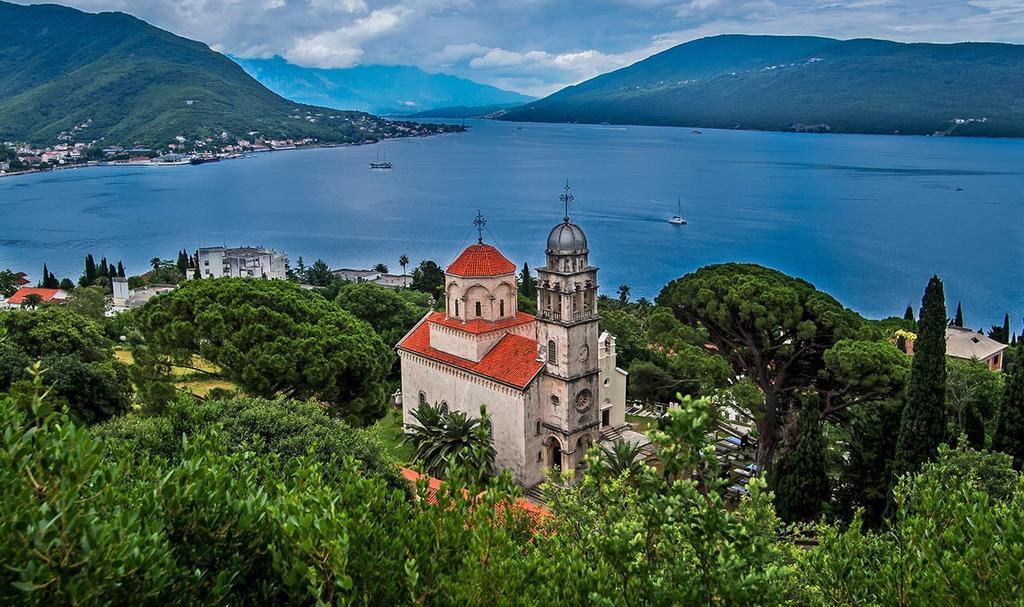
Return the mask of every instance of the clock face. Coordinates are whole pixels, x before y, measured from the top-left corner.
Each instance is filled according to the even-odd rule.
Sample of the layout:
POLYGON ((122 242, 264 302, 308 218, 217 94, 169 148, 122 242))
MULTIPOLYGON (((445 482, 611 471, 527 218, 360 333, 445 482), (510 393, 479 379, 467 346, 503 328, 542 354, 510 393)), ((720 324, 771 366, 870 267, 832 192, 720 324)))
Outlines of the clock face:
POLYGON ((581 362, 585 362, 588 358, 589 354, 589 350, 588 346, 584 344, 579 348, 578 353, 578 360, 581 362))
POLYGON ((583 389, 576 395, 575 404, 576 409, 580 412, 584 412, 590 408, 593 399, 591 391, 588 389, 583 389))

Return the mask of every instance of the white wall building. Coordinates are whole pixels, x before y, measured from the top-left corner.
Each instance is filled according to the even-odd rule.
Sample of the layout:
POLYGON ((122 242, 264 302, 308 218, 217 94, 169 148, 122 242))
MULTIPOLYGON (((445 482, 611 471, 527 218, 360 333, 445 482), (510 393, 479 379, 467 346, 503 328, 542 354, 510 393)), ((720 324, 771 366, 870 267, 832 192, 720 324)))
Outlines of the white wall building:
POLYGON ((547 241, 547 265, 538 270, 538 317, 517 310, 516 266, 494 247, 481 241, 466 248, 446 270, 445 311, 428 313, 397 345, 401 361, 403 419, 406 426, 415 423, 411 413, 422 403, 447 403, 450 408, 478 416, 480 404, 485 404, 492 419, 497 468, 509 470, 516 482, 527 489, 545 481, 546 468, 577 469, 592 442, 624 436, 635 441, 643 437, 628 430, 625 420, 626 372, 616 367, 615 338, 607 333, 599 334, 597 302, 597 268, 590 266, 587 240, 582 230, 566 218, 551 231, 547 241))
POLYGON ((198 249, 198 261, 201 278, 238 277, 248 277, 286 280, 287 276, 286 264, 288 258, 284 253, 259 247, 240 247, 236 248, 216 247, 207 247, 198 249))

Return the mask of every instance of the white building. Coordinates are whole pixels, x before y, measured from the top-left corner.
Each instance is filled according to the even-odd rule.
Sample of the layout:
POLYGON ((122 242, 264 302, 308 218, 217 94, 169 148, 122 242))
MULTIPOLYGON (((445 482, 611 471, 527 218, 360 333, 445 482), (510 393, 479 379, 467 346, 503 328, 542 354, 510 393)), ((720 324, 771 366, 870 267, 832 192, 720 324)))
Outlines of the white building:
POLYGON ((287 279, 287 258, 285 254, 274 250, 257 247, 240 247, 236 248, 216 247, 207 247, 198 249, 198 261, 201 278, 238 277, 249 277, 275 279, 287 279))
POLYGON ((466 248, 446 270, 445 311, 428 313, 397 345, 401 361, 403 418, 406 425, 414 423, 412 412, 422 403, 447 403, 449 408, 478 416, 480 404, 485 404, 492 419, 497 468, 509 470, 516 482, 527 489, 544 481, 547 467, 576 470, 592 442, 623 437, 637 442, 645 437, 629 430, 625 420, 626 372, 616 367, 615 337, 599 332, 597 268, 590 265, 587 240, 582 230, 566 218, 551 231, 547 241, 547 265, 538 270, 538 317, 517 310, 516 266, 494 247, 481 241, 466 248))

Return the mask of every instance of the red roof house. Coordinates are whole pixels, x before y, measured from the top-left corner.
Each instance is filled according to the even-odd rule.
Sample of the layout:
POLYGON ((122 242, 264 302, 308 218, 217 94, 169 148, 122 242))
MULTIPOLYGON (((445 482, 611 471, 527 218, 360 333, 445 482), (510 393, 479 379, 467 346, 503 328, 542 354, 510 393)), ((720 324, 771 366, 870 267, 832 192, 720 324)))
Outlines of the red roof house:
POLYGON ((55 289, 28 287, 22 287, 7 300, 8 306, 20 306, 24 304, 28 296, 33 295, 37 295, 41 302, 62 304, 67 302, 70 296, 66 291, 59 289, 55 289))

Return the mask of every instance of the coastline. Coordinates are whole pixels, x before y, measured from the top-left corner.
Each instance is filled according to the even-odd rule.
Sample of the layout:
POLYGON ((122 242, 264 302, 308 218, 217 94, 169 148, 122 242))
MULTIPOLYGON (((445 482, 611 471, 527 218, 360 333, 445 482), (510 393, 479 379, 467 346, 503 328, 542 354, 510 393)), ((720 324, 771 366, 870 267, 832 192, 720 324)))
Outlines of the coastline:
MULTIPOLYGON (((253 150, 227 157, 219 157, 218 161, 242 160, 257 154, 261 154, 302 150, 365 146, 379 144, 389 140, 416 139, 468 132, 469 126, 462 130, 442 131, 430 134, 385 138, 370 142, 322 143, 306 145, 296 145, 279 148, 272 148, 264 150, 253 150)), ((200 166, 189 163, 165 163, 118 161, 96 161, 64 166, 54 166, 44 170, 34 169, 12 173, 0 173, 0 179, 63 171, 105 167, 142 167, 165 168, 172 166, 200 166)))

